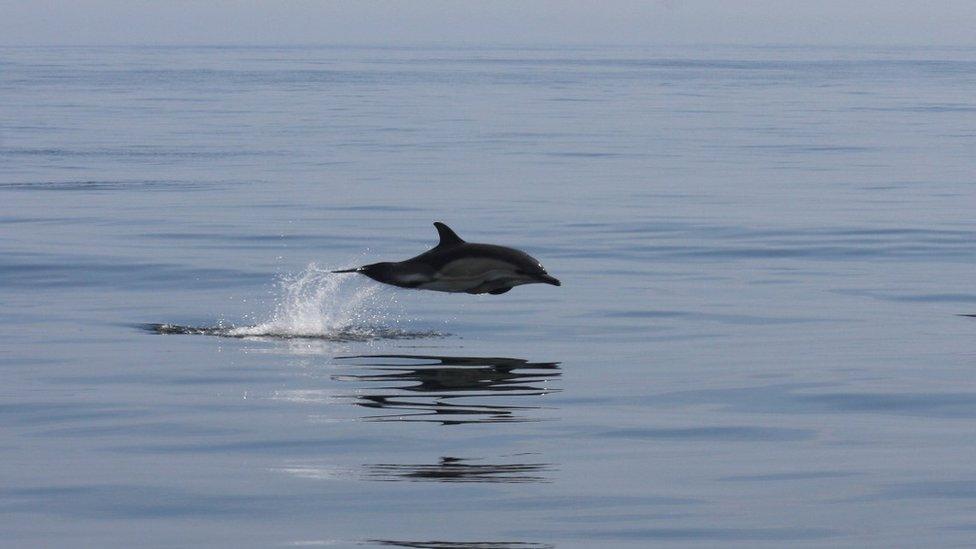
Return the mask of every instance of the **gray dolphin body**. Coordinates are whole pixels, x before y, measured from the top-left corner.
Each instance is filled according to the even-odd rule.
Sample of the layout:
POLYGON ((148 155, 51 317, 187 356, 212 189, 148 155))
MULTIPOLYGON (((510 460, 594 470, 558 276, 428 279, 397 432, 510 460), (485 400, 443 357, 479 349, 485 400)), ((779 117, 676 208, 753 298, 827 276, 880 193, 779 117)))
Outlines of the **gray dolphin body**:
POLYGON ((519 250, 503 246, 465 242, 451 229, 442 222, 434 222, 440 237, 438 245, 426 252, 410 259, 398 262, 382 262, 351 269, 332 271, 336 273, 360 273, 379 282, 400 287, 457 293, 482 294, 502 294, 519 285, 537 283, 543 283, 560 286, 560 281, 548 274, 539 261, 519 250))

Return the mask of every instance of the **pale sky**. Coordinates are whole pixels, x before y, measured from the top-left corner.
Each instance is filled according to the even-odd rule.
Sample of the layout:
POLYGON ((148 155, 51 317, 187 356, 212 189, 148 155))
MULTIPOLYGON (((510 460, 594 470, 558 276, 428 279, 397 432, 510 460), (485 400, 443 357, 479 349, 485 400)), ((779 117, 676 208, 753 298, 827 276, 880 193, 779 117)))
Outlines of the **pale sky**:
POLYGON ((274 0, 261 1, 133 0, 0 0, 0 45, 157 44, 681 44, 755 44, 976 45, 976 0, 609 0, 584 2, 577 0, 486 0, 478 2, 458 0, 364 0, 348 1, 274 0))

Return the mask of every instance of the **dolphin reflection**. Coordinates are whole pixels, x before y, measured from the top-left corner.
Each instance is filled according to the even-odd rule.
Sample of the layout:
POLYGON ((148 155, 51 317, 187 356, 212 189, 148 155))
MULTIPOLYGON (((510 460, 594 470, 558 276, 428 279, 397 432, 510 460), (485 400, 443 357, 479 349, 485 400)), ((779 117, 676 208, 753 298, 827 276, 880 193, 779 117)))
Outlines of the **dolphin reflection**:
POLYGON ((462 483, 527 483, 550 482, 547 478, 539 474, 552 469, 551 463, 471 463, 472 460, 445 456, 440 458, 437 464, 368 464, 364 466, 366 479, 381 481, 402 481, 462 483))
POLYGON ((423 549, 551 549, 555 547, 554 545, 525 542, 496 542, 492 541, 472 542, 423 541, 382 540, 378 539, 367 540, 368 543, 384 546, 388 546, 423 549))
POLYGON ((520 415, 521 411, 539 409, 540 405, 519 405, 509 401, 515 398, 540 397, 560 390, 549 387, 548 383, 561 375, 558 362, 530 362, 523 359, 496 357, 470 357, 415 355, 361 355, 336 358, 340 360, 366 360, 355 365, 370 371, 362 374, 334 375, 333 380, 363 384, 354 395, 348 395, 358 406, 389 411, 385 414, 365 416, 368 421, 415 421, 438 422, 444 425, 537 421, 520 415))

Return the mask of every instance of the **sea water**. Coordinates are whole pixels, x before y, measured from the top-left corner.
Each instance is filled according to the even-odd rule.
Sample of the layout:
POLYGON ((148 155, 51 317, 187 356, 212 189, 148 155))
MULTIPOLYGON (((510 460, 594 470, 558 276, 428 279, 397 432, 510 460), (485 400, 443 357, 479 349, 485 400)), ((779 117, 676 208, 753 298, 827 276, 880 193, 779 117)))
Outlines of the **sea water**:
POLYGON ((0 49, 0 522, 4 546, 289 546, 485 548, 602 547, 966 547, 976 542, 976 318, 974 267, 976 260, 976 50, 955 48, 663 47, 376 47, 77 47, 0 49), (512 245, 538 257, 563 286, 530 285, 499 296, 407 291, 330 270, 414 256, 435 244, 434 220, 445 221, 467 240, 512 245))

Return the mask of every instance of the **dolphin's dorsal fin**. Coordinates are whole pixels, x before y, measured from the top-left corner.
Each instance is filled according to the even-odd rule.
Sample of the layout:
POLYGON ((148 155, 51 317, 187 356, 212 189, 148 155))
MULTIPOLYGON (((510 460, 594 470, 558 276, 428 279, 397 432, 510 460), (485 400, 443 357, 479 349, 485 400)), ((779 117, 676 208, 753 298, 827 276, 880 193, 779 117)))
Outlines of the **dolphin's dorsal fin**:
POLYGON ((438 247, 445 247, 463 244, 465 241, 458 236, 452 229, 442 222, 434 222, 434 225, 439 234, 440 240, 438 247))

